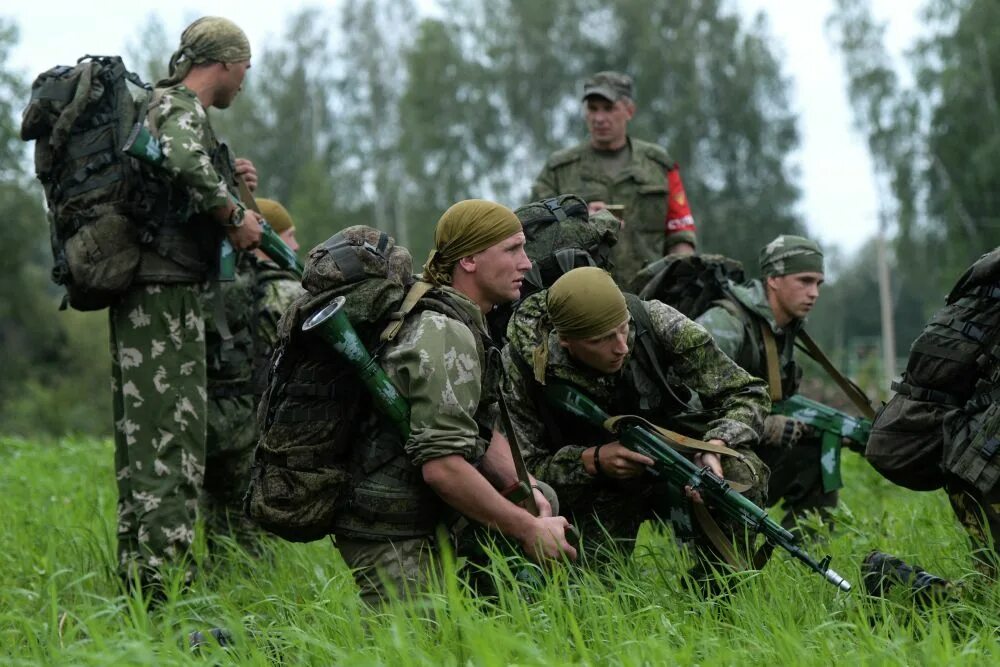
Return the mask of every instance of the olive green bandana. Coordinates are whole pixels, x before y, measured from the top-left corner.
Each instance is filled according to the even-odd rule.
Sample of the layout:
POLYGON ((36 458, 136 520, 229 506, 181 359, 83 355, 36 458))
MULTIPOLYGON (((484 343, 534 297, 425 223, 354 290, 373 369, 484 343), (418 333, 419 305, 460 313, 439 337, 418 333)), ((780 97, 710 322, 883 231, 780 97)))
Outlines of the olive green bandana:
POLYGON ((168 78, 158 81, 156 87, 168 87, 182 82, 194 65, 213 62, 232 63, 247 61, 251 58, 250 44, 244 32, 233 21, 220 17, 208 16, 197 19, 182 32, 179 49, 173 53, 169 61, 168 78))
POLYGON ((780 235, 760 251, 759 260, 761 274, 762 278, 809 272, 824 273, 824 260, 822 251, 816 242, 800 236, 790 235, 780 235))
POLYGON ((456 203, 442 215, 437 224, 435 234, 435 247, 431 252, 423 268, 424 280, 440 285, 451 285, 453 269, 461 259, 482 251, 522 231, 522 225, 514 213, 505 206, 487 200, 471 199, 456 203))
POLYGON ((584 267, 570 270, 554 282, 547 292, 546 303, 549 317, 557 333, 563 338, 583 340, 607 334, 627 320, 629 316, 625 298, 608 272, 596 267, 584 267))
POLYGON ((284 206, 278 202, 274 200, 263 198, 256 198, 256 202, 261 214, 276 233, 280 234, 295 227, 290 214, 284 206))

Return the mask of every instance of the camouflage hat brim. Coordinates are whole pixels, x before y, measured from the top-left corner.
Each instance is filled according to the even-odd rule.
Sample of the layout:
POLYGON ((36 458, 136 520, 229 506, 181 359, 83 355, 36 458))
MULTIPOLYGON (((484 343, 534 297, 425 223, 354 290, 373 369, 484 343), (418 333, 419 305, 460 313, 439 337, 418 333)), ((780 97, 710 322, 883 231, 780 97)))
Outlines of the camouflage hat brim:
POLYGON ((600 85, 585 88, 582 100, 585 101, 590 97, 595 96, 601 97, 615 103, 622 96, 610 86, 600 85))

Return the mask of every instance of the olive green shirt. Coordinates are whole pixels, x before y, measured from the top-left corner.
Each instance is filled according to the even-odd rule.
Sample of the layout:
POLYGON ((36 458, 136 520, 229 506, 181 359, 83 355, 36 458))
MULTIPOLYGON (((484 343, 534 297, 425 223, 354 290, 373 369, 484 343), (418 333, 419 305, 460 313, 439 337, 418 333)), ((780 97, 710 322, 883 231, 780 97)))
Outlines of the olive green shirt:
POLYGON ((606 174, 603 156, 587 142, 552 154, 533 184, 531 198, 535 200, 571 193, 579 195, 588 202, 601 201, 609 205, 624 205, 624 228, 613 251, 614 275, 620 285, 628 284, 643 267, 667 253, 670 247, 681 242, 696 244, 695 232, 685 230, 668 232, 666 225, 669 189, 666 174, 675 165, 667 151, 657 145, 629 137, 628 141, 631 157, 624 168, 614 175, 606 174))
MULTIPOLYGON (((473 334, 463 323, 437 312, 425 310, 407 320, 395 341, 382 356, 381 366, 410 406, 410 436, 404 447, 413 465, 419 466, 430 460, 456 454, 471 462, 477 462, 485 452, 485 444, 480 437, 476 416, 482 396, 483 374, 473 334)), ((485 336, 487 330, 484 316, 478 306, 465 295, 449 287, 442 287, 458 307, 463 308, 485 336)))

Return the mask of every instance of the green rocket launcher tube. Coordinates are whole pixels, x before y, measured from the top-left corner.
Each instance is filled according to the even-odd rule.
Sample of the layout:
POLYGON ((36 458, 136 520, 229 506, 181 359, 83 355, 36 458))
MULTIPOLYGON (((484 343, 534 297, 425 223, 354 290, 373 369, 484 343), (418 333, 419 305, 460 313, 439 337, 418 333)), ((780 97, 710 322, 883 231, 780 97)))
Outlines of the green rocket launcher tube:
POLYGON ((305 266, 298 257, 265 220, 261 219, 262 235, 259 247, 266 255, 280 267, 293 273, 301 280, 305 266))
POLYGON ((409 407, 390 380, 365 347, 343 310, 346 299, 341 295, 325 307, 308 318, 302 326, 302 331, 315 331, 352 365, 361 380, 374 399, 377 408, 392 421, 404 437, 408 437, 410 431, 409 420, 409 407))
MULTIPOLYGON (((850 591, 851 584, 829 567, 830 555, 818 562, 811 557, 797 544, 798 538, 768 517, 767 512, 733 490, 725 480, 717 476, 707 467, 700 468, 679 453, 664 439, 645 426, 642 420, 622 418, 615 425, 615 434, 623 445, 654 460, 655 464, 650 469, 651 473, 680 488, 687 486, 698 492, 714 507, 728 517, 763 535, 770 544, 780 547, 843 591, 850 591)), ((592 400, 577 389, 565 384, 552 383, 545 388, 545 398, 556 407, 597 426, 610 430, 605 424, 610 417, 592 400)))

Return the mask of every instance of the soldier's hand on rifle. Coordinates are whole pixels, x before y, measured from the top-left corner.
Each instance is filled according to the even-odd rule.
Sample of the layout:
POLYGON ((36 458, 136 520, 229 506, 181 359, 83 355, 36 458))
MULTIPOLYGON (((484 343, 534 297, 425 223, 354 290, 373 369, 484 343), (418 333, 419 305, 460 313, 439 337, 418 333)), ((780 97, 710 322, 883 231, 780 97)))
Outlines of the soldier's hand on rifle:
POLYGON ((232 226, 225 228, 230 241, 234 247, 240 250, 251 250, 256 248, 260 243, 262 235, 262 228, 260 224, 261 217, 254 211, 248 209, 244 212, 242 223, 238 226, 232 226))
MULTIPOLYGON (((694 464, 702 468, 706 466, 718 477, 723 479, 723 471, 720 456, 717 454, 709 452, 700 452, 694 455, 694 464)), ((688 486, 684 488, 687 496, 697 503, 703 503, 703 500, 699 492, 688 486)), ((726 442, 716 439, 708 440, 708 442, 719 445, 726 446, 726 442)))
POLYGON ((234 160, 236 176, 242 177, 248 188, 252 193, 256 191, 258 184, 258 177, 256 169, 252 162, 248 159, 244 158, 237 158, 234 160))
POLYGON ((787 416, 774 414, 767 416, 764 421, 764 426, 761 436, 761 443, 767 446, 788 449, 795 447, 805 437, 809 436, 812 430, 807 424, 787 416))
POLYGON ((558 559, 567 557, 571 560, 577 560, 577 550, 566 540, 566 532, 570 525, 568 521, 562 516, 554 517, 540 517, 535 519, 529 531, 521 540, 521 547, 526 555, 536 562, 543 563, 547 560, 558 559))
POLYGON ((637 477, 643 474, 648 466, 654 466, 654 461, 648 457, 626 447, 616 440, 612 442, 589 448, 583 452, 583 463, 588 473, 598 476, 604 476, 615 479, 629 479, 637 477))

